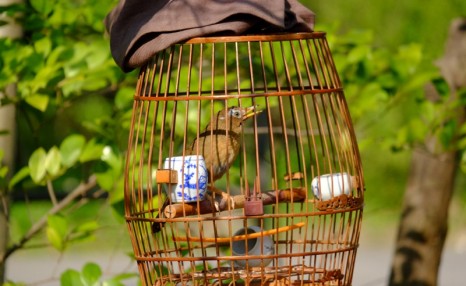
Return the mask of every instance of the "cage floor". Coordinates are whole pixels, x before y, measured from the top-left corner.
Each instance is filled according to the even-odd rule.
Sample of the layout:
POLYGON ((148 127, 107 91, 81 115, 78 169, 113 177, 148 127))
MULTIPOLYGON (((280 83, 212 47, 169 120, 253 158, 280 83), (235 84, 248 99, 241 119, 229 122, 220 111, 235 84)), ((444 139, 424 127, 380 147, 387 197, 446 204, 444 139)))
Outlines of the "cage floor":
POLYGON ((274 286, 303 285, 330 285, 344 285, 342 281, 344 276, 339 269, 332 270, 320 269, 314 267, 310 267, 302 265, 296 265, 294 266, 272 267, 254 267, 247 269, 239 267, 221 267, 199 272, 180 274, 176 274, 160 279, 155 285, 213 285, 217 286, 224 285, 270 285, 274 286))

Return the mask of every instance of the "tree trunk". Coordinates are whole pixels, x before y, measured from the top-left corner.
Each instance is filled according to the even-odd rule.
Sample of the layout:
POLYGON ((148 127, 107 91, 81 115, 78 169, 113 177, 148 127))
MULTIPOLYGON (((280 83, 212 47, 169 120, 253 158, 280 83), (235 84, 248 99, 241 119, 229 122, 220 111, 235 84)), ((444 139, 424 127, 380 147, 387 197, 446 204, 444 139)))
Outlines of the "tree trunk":
POLYGON ((437 274, 443 247, 447 232, 448 207, 450 202, 457 163, 455 151, 437 155, 417 147, 413 152, 410 174, 407 188, 405 193, 403 210, 399 227, 396 248, 389 285, 437 285, 437 274))
MULTIPOLYGON (((424 146, 418 146, 413 151, 410 173, 405 194, 402 214, 399 225, 398 234, 390 278, 389 285, 395 286, 432 286, 437 285, 439 267, 443 248, 447 234, 448 212, 453 190, 456 171, 458 170, 458 151, 453 147, 444 149, 437 136, 431 135, 426 140, 424 146)), ((443 58, 438 63, 441 71, 449 85, 451 93, 449 100, 453 101, 458 100, 457 91, 462 87, 466 87, 466 19, 456 19, 452 23, 443 58)), ((459 127, 465 123, 465 108, 460 106, 456 110, 454 117, 459 127)), ((433 88, 427 88, 426 95, 429 100, 436 100, 439 96, 433 88)))
MULTIPOLYGON (((16 129, 15 110, 15 105, 3 106, 0 105, 0 130, 9 132, 7 133, 9 134, 0 136, 0 149, 4 151, 4 164, 9 167, 10 173, 13 172, 14 162, 16 129)), ((0 257, 3 257, 7 247, 9 232, 8 210, 9 206, 9 198, 7 190, 3 190, 0 185, 0 257)), ((0 38, 3 37, 15 38, 23 36, 21 26, 15 23, 10 19, 3 15, 0 15, 0 20, 8 22, 9 23, 0 27, 0 38)), ((16 90, 14 84, 8 86, 4 93, 0 92, 0 100, 6 96, 15 96, 16 90)), ((0 284, 3 284, 5 277, 5 261, 0 260, 0 284)), ((22 0, 0 0, 0 7, 22 2, 22 0)))

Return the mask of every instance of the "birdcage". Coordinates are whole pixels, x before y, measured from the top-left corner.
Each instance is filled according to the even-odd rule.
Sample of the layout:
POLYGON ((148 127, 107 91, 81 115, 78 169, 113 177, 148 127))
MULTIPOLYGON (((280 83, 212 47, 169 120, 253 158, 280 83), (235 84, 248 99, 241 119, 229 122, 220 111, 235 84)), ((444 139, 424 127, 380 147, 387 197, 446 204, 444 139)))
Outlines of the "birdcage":
POLYGON ((358 147, 343 91, 324 32, 196 38, 160 51, 140 71, 135 95, 125 173, 125 202, 126 220, 143 285, 351 285, 362 218, 364 181, 358 147))

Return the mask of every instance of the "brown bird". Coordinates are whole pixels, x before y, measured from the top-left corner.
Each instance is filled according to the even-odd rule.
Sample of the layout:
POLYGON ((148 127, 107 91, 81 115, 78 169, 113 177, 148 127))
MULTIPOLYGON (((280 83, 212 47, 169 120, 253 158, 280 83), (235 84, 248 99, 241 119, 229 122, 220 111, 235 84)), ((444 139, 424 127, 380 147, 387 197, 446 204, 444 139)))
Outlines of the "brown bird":
MULTIPOLYGON (((229 107, 227 110, 223 109, 217 113, 216 117, 212 118, 202 133, 193 142, 190 147, 185 152, 186 155, 203 155, 206 166, 208 170, 209 182, 212 182, 222 177, 235 160, 239 153, 241 145, 241 141, 242 125, 244 121, 261 112, 263 110, 256 110, 257 106, 246 107, 248 108, 238 107, 229 107)), ((152 229, 153 233, 160 232, 165 223, 161 223, 152 223, 152 229)), ((169 202, 168 197, 161 209, 162 213, 165 207, 169 202)), ((224 195, 221 191, 208 187, 211 191, 218 192, 222 195, 224 195)))
POLYGON ((194 140, 190 148, 186 150, 186 155, 203 155, 208 171, 210 183, 222 177, 233 163, 238 155, 241 145, 241 141, 242 125, 244 121, 261 112, 261 110, 256 110, 257 106, 251 106, 246 108, 242 107, 229 107, 218 112, 216 117, 213 117, 199 137, 194 140))

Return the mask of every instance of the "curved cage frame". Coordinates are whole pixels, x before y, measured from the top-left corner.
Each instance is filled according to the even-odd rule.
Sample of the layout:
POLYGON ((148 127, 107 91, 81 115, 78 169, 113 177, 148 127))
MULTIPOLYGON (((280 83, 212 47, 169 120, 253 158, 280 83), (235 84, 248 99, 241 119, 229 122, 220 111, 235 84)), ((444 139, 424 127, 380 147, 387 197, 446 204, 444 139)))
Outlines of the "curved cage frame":
MULTIPOLYGON (((125 211, 127 224, 143 285, 296 285, 351 285, 362 218, 364 181, 358 147, 343 91, 324 32, 307 33, 196 38, 159 52, 140 71, 135 95, 125 172, 125 211), (211 118, 232 105, 258 107, 263 111, 241 125, 239 156, 221 179, 208 182, 208 190, 204 200, 174 202, 168 195, 170 184, 178 179, 172 170, 164 170, 164 159, 175 156, 187 157, 190 144, 199 140, 211 118), (236 254, 238 247, 244 253, 236 254), (323 196, 324 189, 329 195, 323 196)), ((233 136, 230 129, 224 135, 233 136)))

